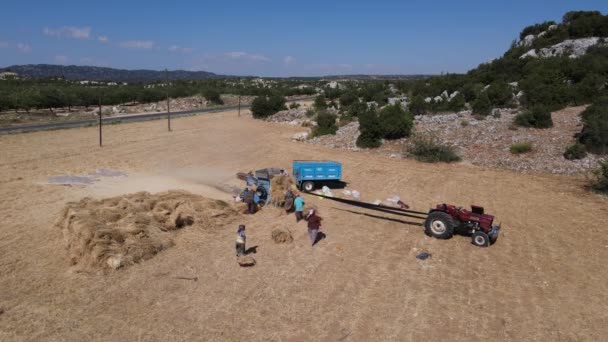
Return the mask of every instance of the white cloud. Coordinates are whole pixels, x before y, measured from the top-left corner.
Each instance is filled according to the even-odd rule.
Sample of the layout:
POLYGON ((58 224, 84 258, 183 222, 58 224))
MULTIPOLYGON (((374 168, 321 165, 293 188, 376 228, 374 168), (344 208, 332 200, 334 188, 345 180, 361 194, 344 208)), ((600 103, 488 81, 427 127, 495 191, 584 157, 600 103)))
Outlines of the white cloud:
POLYGON ((107 43, 109 40, 110 39, 106 36, 99 36, 98 35, 97 40, 102 43, 107 43))
POLYGON ((155 42, 153 41, 147 41, 133 40, 131 41, 126 41, 121 43, 120 46, 124 48, 135 49, 151 49, 155 47, 155 42))
POLYGON ((193 50, 193 48, 185 47, 181 47, 176 45, 172 45, 167 49, 171 52, 177 52, 185 54, 191 53, 193 50))
POLYGON ((28 44, 22 43, 18 43, 17 46, 17 48, 20 52, 25 53, 29 53, 32 49, 30 45, 28 44))
POLYGON ((52 28, 46 27, 43 29, 43 33, 48 36, 54 37, 58 38, 65 37, 76 39, 89 39, 91 31, 91 28, 87 26, 87 27, 64 26, 59 28, 52 28))
POLYGON ((233 60, 240 60, 256 62, 267 62, 271 61, 271 59, 263 55, 257 54, 252 54, 244 52, 228 52, 223 55, 226 57, 233 60))
POLYGON ((54 58, 55 63, 60 64, 66 64, 68 60, 67 56, 63 55, 56 55, 54 58))
POLYGON ((294 57, 290 56, 286 56, 284 59, 284 64, 287 66, 294 64, 296 60, 294 57))

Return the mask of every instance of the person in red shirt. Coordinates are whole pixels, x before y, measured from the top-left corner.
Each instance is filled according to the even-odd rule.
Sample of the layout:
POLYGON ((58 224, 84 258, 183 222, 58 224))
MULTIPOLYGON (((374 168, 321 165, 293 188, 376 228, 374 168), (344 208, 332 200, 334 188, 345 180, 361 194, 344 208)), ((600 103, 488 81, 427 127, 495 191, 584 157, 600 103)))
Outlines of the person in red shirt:
POLYGON ((311 208, 305 218, 308 223, 308 233, 311 244, 313 246, 315 245, 319 236, 319 232, 321 225, 322 218, 316 214, 316 210, 311 208))

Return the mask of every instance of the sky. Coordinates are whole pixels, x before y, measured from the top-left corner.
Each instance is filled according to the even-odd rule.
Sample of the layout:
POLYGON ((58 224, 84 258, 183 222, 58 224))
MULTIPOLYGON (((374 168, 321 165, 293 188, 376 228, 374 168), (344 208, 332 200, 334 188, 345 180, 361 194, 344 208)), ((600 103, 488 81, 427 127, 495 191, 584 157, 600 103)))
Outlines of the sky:
POLYGON ((170 1, 106 0, 100 1, 2 0, 0 27, 0 68, 17 64, 50 64, 103 66, 123 69, 184 70, 203 70, 221 74, 271 76, 314 76, 348 74, 423 74, 460 73, 502 55, 525 26, 549 20, 560 21, 565 12, 573 10, 597 10, 608 14, 608 0, 529 0, 491 1, 487 0, 365 1, 277 1, 273 0, 243 1, 170 1))

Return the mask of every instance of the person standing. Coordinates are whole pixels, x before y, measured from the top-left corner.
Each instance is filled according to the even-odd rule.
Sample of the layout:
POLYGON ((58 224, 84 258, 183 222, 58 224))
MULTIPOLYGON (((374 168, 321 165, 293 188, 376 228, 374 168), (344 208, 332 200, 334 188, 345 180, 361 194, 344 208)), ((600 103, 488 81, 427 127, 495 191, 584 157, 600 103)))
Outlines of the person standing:
POLYGON ((322 218, 316 214, 316 213, 315 209, 310 209, 306 217, 306 219, 308 223, 308 232, 309 238, 311 242, 311 245, 314 246, 317 241, 318 236, 320 228, 321 228, 321 222, 322 218))
POLYGON ((303 212, 305 203, 299 192, 294 195, 296 196, 294 200, 295 212, 296 222, 302 221, 303 217, 303 212))
POLYGON ((243 201, 247 204, 247 213, 250 214, 254 214, 255 212, 255 204, 254 199, 255 195, 253 190, 249 189, 246 190, 248 190, 244 195, 243 201))
POLYGON ((246 242, 245 225, 240 224, 237 231, 236 246, 236 256, 238 257, 243 256, 245 255, 246 247, 246 242))

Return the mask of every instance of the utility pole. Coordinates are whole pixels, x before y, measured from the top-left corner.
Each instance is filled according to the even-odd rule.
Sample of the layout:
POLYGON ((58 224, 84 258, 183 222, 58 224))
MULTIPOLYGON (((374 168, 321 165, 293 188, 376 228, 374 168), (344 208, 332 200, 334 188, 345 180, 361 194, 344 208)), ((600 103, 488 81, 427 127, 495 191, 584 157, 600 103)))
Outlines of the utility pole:
POLYGON ((171 132, 171 120, 170 107, 169 92, 169 88, 168 71, 169 70, 165 69, 166 87, 166 93, 167 111, 168 127, 168 131, 171 132))
POLYGON ((102 116, 101 97, 101 93, 99 96, 99 146, 102 147, 102 116))

